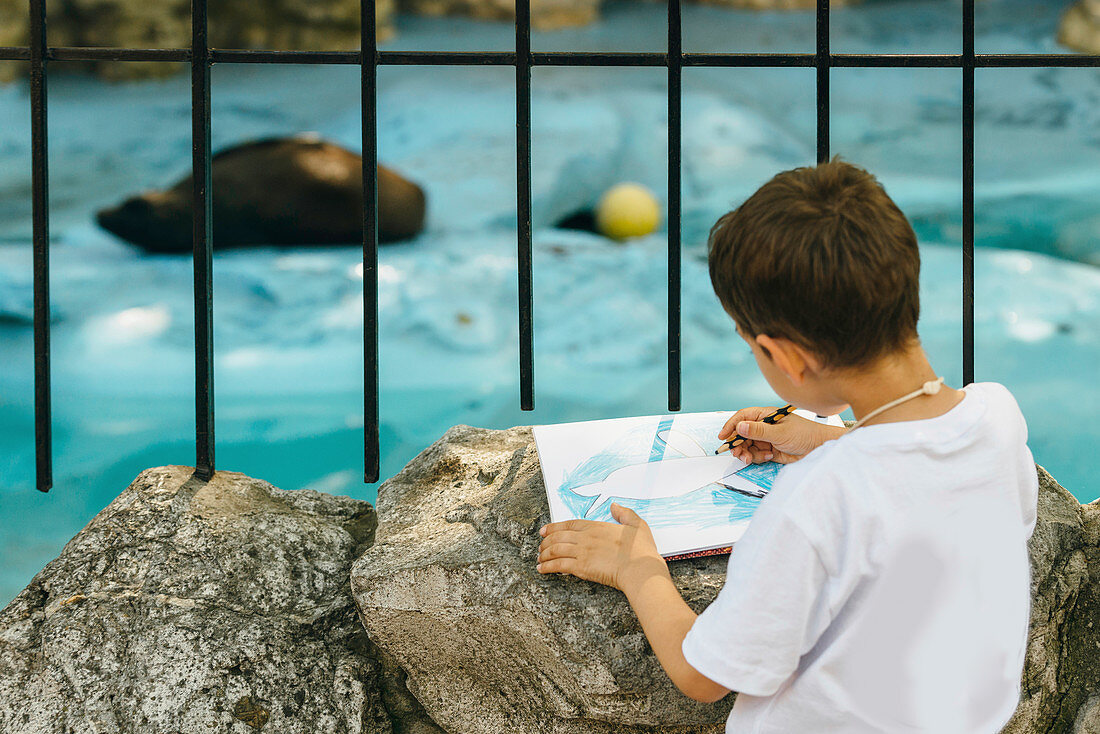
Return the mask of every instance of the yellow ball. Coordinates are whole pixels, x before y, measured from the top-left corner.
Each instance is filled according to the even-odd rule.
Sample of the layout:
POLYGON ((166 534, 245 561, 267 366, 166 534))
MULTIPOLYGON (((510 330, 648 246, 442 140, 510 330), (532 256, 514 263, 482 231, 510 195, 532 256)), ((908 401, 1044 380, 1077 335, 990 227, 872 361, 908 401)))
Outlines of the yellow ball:
POLYGON ((599 201, 596 208, 596 224, 599 231, 605 236, 615 239, 621 239, 646 235, 655 231, 660 221, 660 206, 656 198, 648 188, 636 183, 620 183, 607 190, 599 201))

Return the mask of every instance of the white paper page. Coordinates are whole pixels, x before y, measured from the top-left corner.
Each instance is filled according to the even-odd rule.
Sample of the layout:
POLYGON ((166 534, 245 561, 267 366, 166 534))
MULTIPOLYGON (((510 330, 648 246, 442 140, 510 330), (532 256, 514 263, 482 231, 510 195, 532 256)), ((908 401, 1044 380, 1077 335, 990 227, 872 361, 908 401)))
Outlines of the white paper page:
MULTIPOLYGON (((727 453, 713 454, 722 443, 716 434, 733 412, 713 412, 635 417, 537 426, 533 427, 553 522, 576 518, 611 521, 609 507, 612 501, 635 510, 649 523, 660 554, 669 555, 728 546, 741 537, 761 497, 767 492, 781 466, 776 464, 748 465, 727 453)), ((813 414, 798 410, 798 414, 813 419, 813 414)), ((827 422, 843 425, 835 416, 827 422)))

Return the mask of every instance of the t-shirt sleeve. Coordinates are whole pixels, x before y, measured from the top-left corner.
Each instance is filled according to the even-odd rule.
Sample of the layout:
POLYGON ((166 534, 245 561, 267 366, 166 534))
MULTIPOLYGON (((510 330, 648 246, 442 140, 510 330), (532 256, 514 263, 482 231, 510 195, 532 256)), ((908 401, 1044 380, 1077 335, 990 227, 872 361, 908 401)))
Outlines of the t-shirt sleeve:
POLYGON ((1039 486, 1037 467, 1030 449, 1025 445, 1022 452, 1021 463, 1022 480, 1021 495, 1021 516, 1025 539, 1029 539, 1033 534, 1037 519, 1037 506, 1039 486))
POLYGON ((1028 426, 1017 401, 1007 387, 997 383, 1005 396, 1009 410, 1014 417, 1017 427, 1017 440, 1019 441, 1020 479, 1019 489, 1020 493, 1021 517, 1025 538, 1030 538, 1033 533, 1037 518, 1037 504, 1039 487, 1037 466, 1032 453, 1027 444, 1028 436, 1028 426))
POLYGON ((758 696, 771 695, 797 669, 801 656, 812 647, 831 619, 826 596, 827 572, 815 548, 793 519, 777 508, 765 513, 766 501, 760 507, 742 538, 736 543, 729 559, 726 581, 715 600, 699 615, 682 642, 682 650, 687 662, 701 674, 731 690, 758 696))

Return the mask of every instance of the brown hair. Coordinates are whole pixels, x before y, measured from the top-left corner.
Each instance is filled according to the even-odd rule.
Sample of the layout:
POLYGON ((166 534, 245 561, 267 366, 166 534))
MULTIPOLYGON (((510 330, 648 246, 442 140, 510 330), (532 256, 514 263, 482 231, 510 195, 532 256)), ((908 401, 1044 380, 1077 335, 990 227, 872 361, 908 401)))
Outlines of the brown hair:
POLYGON ((800 167, 777 174, 734 210, 720 217, 711 229, 708 244, 711 282, 722 305, 750 340, 760 333, 787 339, 817 354, 828 368, 856 367, 902 347, 917 336, 920 258, 915 232, 901 211, 870 172, 836 158, 813 167, 800 167))

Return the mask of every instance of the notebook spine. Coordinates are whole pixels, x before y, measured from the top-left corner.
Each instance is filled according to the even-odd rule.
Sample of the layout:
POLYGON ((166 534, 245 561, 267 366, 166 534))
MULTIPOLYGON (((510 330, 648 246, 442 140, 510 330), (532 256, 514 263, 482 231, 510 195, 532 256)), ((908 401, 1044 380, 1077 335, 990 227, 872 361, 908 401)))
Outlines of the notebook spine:
POLYGON ((664 557, 666 561, 680 560, 715 555, 727 554, 731 552, 732 546, 697 551, 672 555, 664 557))

